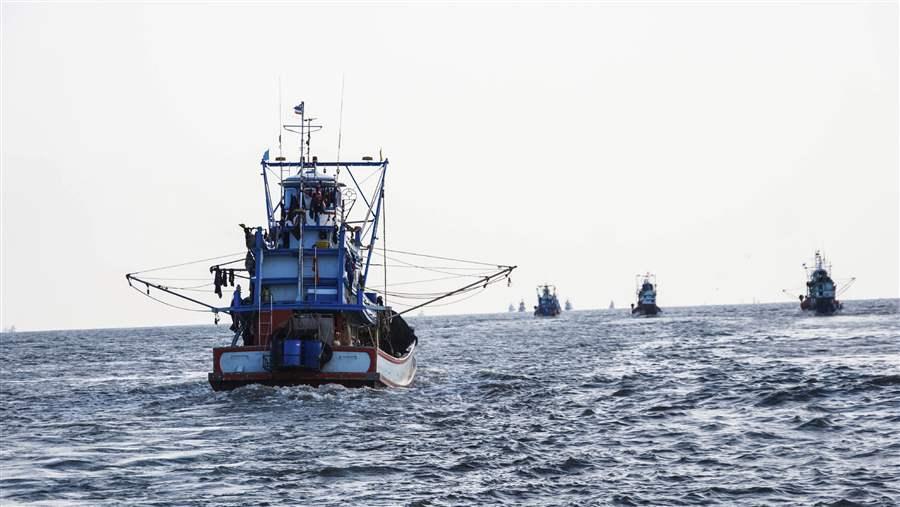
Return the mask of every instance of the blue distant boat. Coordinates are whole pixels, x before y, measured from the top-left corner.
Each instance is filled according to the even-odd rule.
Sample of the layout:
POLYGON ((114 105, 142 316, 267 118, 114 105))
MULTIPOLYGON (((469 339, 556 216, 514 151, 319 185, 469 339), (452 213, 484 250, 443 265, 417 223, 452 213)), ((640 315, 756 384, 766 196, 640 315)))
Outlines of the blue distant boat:
POLYGON ((559 315, 562 310, 556 294, 556 287, 548 284, 545 284, 537 288, 538 303, 535 307, 534 315, 542 317, 554 317, 559 315))
POLYGON ((807 270, 806 294, 799 296, 802 310, 814 311, 818 315, 832 315, 843 308, 843 303, 836 298, 850 287, 856 278, 851 278, 839 292, 838 285, 831 277, 831 265, 827 263, 820 251, 815 251, 813 267, 802 266, 807 270))
POLYGON ((638 287, 637 290, 637 304, 631 304, 632 315, 637 316, 652 316, 657 315, 661 311, 656 302, 657 295, 656 276, 647 272, 645 275, 637 275, 636 278, 638 287))

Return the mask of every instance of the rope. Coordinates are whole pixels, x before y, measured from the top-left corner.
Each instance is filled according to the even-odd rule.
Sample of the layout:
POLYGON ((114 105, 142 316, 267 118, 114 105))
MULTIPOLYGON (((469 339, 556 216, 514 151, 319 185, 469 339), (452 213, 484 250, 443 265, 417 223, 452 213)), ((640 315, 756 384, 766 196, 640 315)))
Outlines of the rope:
POLYGON ((387 251, 393 253, 397 253, 415 256, 422 257, 465 263, 474 264, 493 267, 501 268, 510 267, 508 266, 476 261, 437 256, 433 255, 423 254, 399 250, 386 249, 387 251))
MULTIPOLYGON (((431 271, 437 273, 447 275, 454 275, 456 274, 425 266, 418 266, 408 262, 382 254, 376 251, 373 251, 374 254, 379 255, 383 255, 384 259, 396 262, 427 271, 431 271)), ((473 274, 467 276, 478 277, 478 276, 473 274)))
MULTIPOLYGON (((435 298, 445 294, 448 292, 420 293, 396 292, 387 290, 386 295, 403 300, 426 300, 435 298)), ((459 294, 465 294, 473 291, 482 290, 489 286, 507 279, 504 277, 502 278, 497 278, 487 282, 483 285, 477 285, 463 291, 459 294)), ((369 287, 365 290, 378 290, 369 287)))
POLYGON ((207 277, 141 277, 145 280, 159 280, 164 281, 168 280, 177 281, 205 281, 209 279, 208 275, 207 277))
MULTIPOLYGON (((435 269, 458 270, 478 270, 479 273, 484 272, 482 267, 463 267, 441 266, 421 266, 408 263, 404 265, 398 264, 393 264, 371 263, 370 266, 377 267, 405 268, 422 269, 435 269)), ((472 275, 459 275, 462 276, 474 276, 472 275)), ((375 253, 380 255, 378 251, 374 252, 375 253)))
MULTIPOLYGON (((234 253, 213 257, 177 264, 138 271, 130 273, 132 275, 174 268, 215 260, 238 255, 243 252, 234 253)), ((238 262, 243 260, 243 258, 235 260, 223 264, 228 264, 238 262)))
MULTIPOLYGON (((487 289, 483 287, 475 287, 476 292, 469 294, 462 298, 452 300, 445 303, 438 303, 427 306, 436 307, 449 306, 472 298, 480 294, 487 289)), ((414 306, 414 304, 404 304, 392 303, 391 307, 397 306, 401 307, 410 308, 414 306)), ((464 295, 470 291, 465 291, 467 292, 461 293, 464 295)))
POLYGON ((182 310, 189 311, 205 313, 209 312, 209 310, 201 310, 190 308, 183 307, 166 302, 149 294, 142 290, 134 286, 130 287, 135 290, 144 296, 149 298, 162 304, 170 307, 182 310))
POLYGON ((457 275, 455 276, 449 276, 445 277, 422 280, 409 281, 405 282, 401 282, 390 284, 388 284, 388 287, 392 287, 406 285, 410 285, 440 281, 463 278, 473 276, 471 275, 457 275))

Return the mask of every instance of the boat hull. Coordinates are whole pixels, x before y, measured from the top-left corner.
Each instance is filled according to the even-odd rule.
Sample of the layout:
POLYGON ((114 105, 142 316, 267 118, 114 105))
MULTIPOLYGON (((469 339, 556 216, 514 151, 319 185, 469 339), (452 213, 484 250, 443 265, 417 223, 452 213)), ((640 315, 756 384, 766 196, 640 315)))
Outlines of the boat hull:
POLYGON ((842 304, 834 298, 811 298, 807 297, 801 301, 801 310, 813 311, 818 315, 832 315, 842 308, 842 304))
POLYGON ((397 358, 372 347, 334 347, 331 359, 318 370, 298 368, 273 370, 271 366, 271 353, 267 346, 213 348, 214 370, 208 374, 208 379, 214 391, 231 390, 245 385, 254 384, 273 386, 283 386, 337 384, 347 387, 405 387, 412 384, 417 368, 415 344, 404 356, 397 358))
POLYGON ((657 315, 660 311, 659 307, 654 304, 638 304, 632 311, 632 315, 637 316, 643 315, 646 316, 653 316, 657 315))

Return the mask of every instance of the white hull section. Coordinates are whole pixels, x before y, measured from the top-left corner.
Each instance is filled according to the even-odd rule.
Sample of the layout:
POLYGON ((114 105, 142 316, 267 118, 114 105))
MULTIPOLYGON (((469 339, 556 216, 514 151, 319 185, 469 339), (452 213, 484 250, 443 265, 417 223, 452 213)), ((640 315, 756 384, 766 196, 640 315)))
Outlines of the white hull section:
POLYGON ((417 362, 415 354, 417 345, 414 344, 407 355, 400 359, 394 358, 380 352, 377 355, 377 372, 382 376, 382 380, 391 385, 403 387, 409 386, 412 382, 415 376, 417 369, 417 362))
MULTIPOLYGON (((360 375, 389 386, 405 387, 412 383, 417 371, 416 344, 413 344, 408 354, 399 359, 379 350, 367 349, 343 350, 335 350, 330 360, 319 371, 307 370, 309 375, 325 378, 335 374, 338 378, 345 375, 355 378, 360 375)), ((217 373, 224 375, 274 375, 271 366, 271 353, 267 350, 231 350, 222 352, 218 360, 217 373)))

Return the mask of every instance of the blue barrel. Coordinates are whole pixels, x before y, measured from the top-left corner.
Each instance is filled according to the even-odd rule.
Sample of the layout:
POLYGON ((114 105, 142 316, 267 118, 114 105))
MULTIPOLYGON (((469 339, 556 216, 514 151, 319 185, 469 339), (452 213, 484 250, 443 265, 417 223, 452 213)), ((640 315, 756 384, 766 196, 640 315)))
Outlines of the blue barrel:
POLYGON ((302 349, 303 357, 302 365, 306 368, 314 369, 318 370, 320 367, 320 363, 323 347, 323 343, 318 340, 304 340, 302 349))
POLYGON ((282 366, 287 367, 297 367, 301 366, 302 354, 302 340, 288 339, 283 342, 282 366))

